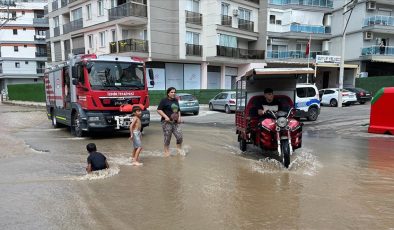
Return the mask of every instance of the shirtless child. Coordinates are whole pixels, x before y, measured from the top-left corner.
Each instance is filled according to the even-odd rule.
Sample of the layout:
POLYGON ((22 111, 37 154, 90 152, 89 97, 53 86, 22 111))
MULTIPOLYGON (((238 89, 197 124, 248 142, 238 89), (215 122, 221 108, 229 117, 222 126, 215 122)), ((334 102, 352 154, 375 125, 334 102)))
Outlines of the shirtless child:
POLYGON ((134 115, 132 123, 130 125, 130 139, 133 143, 134 148, 132 154, 132 165, 135 166, 139 166, 143 165, 143 164, 139 162, 139 157, 141 150, 142 152, 141 135, 141 119, 142 113, 141 108, 137 107, 134 111, 134 115))

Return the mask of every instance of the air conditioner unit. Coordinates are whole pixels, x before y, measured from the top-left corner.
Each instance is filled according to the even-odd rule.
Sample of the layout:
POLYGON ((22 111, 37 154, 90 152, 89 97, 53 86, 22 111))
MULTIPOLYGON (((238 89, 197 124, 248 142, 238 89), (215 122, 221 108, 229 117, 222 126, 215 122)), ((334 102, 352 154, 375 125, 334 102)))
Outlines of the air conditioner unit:
POLYGON ((233 16, 236 17, 238 16, 238 9, 234 9, 233 12, 233 16))
POLYGON ((366 2, 367 6, 366 4, 366 9, 369 10, 376 10, 376 2, 374 1, 370 1, 366 2))
POLYGON ((365 32, 364 33, 364 40, 372 40, 373 38, 373 33, 368 31, 367 31, 365 32))

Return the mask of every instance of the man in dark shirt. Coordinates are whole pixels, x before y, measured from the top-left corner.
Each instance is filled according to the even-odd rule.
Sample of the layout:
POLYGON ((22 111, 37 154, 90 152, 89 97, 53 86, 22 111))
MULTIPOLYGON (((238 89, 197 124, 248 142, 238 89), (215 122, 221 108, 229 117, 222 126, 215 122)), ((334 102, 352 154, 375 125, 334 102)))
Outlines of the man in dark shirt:
POLYGON ((94 143, 90 143, 86 146, 88 153, 89 151, 89 157, 88 155, 87 162, 88 164, 86 168, 86 171, 89 173, 93 171, 101 170, 104 169, 109 168, 109 166, 105 156, 102 153, 98 152, 97 151, 96 145, 94 143))
POLYGON ((258 115, 262 118, 264 119, 268 117, 266 113, 269 110, 275 112, 283 109, 279 100, 275 98, 274 99, 273 89, 269 88, 266 88, 264 91, 264 98, 259 106, 261 106, 258 110, 258 115))

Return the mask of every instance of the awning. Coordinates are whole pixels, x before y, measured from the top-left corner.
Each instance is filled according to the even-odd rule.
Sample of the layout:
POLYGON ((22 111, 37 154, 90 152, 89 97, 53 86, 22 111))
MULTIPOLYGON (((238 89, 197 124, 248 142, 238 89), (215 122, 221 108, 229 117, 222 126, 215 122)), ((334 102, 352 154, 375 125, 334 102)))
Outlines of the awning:
MULTIPOLYGON (((317 67, 321 67, 336 68, 340 68, 340 65, 335 63, 316 63, 318 64, 313 64, 317 67)), ((359 68, 359 66, 355 64, 344 64, 344 68, 351 68, 355 69, 359 68)))

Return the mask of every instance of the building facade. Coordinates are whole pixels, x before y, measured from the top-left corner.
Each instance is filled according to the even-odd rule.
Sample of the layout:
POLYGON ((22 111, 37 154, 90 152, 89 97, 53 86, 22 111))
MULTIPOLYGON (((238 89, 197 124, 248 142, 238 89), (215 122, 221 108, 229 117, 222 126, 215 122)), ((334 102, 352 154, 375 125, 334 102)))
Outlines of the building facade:
POLYGON ((2 1, 0 4, 0 86, 1 90, 7 90, 7 84, 15 84, 41 82, 40 79, 43 75, 45 70, 45 64, 47 60, 46 35, 48 28, 48 21, 44 16, 44 7, 47 3, 43 1, 2 1))
MULTIPOLYGON (((394 62, 394 1, 388 0, 359 0, 354 8, 346 30, 345 58, 345 62, 360 65, 360 72, 361 76, 377 76, 394 75, 394 69, 391 67, 394 62)), ((341 32, 343 17, 343 10, 339 5, 333 13, 333 18, 332 23, 340 26, 333 28, 333 37, 330 43, 339 45, 331 47, 330 52, 335 55, 340 55, 341 51, 341 41, 342 37, 341 32)), ((343 0, 342 4, 346 3, 343 0)))
POLYGON ((266 42, 266 1, 252 0, 175 0, 171 1, 153 0, 136 0, 132 1, 116 0, 107 1, 99 0, 56 0, 48 4, 48 15, 50 27, 50 36, 47 40, 50 47, 52 65, 67 61, 68 54, 92 53, 139 57, 145 59, 148 67, 154 70, 156 84, 154 89, 161 90, 171 86, 181 89, 232 89, 236 77, 242 74, 252 66, 265 66, 264 62, 266 42))

